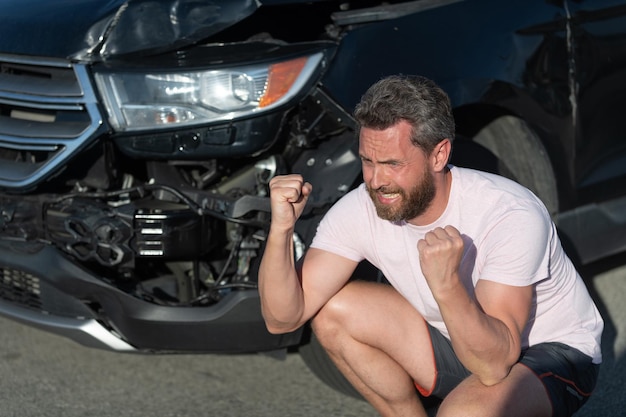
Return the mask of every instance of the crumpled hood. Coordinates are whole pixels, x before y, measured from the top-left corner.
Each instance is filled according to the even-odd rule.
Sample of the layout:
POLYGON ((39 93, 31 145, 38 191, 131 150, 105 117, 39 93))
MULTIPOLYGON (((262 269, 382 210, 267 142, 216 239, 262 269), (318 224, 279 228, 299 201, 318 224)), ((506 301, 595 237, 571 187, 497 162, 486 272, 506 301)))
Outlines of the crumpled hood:
POLYGON ((0 53, 76 59, 85 61, 100 60, 117 55, 149 51, 159 52, 182 47, 206 38, 236 23, 253 13, 261 4, 255 0, 42 0, 0 0, 0 53))

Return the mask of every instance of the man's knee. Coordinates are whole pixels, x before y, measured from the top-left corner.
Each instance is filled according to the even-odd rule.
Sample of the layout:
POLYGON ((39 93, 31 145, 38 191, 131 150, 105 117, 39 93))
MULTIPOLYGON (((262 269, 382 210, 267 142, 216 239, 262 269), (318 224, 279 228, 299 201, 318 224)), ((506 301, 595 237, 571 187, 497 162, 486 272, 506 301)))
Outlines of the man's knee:
POLYGON ((482 385, 475 377, 470 376, 447 395, 438 410, 437 417, 480 417, 503 416, 514 415, 504 413, 506 406, 506 401, 501 402, 499 396, 505 394, 494 388, 482 385))
POLYGON ((493 386, 485 386, 474 376, 469 376, 447 395, 440 407, 437 417, 459 416, 470 417, 481 417, 502 416, 511 417, 522 416, 526 417, 533 416, 551 416, 552 406, 543 385, 535 375, 528 368, 521 366, 514 366, 505 380, 493 386))
POLYGON ((485 398, 481 398, 476 392, 472 395, 468 395, 468 392, 464 390, 454 390, 448 394, 440 406, 437 413, 437 417, 455 417, 459 416, 468 417, 486 417, 485 411, 481 405, 482 402, 488 400, 485 398))
POLYGON ((343 334, 349 334, 350 322, 355 319, 355 315, 359 315, 357 303, 358 302, 357 287, 359 286, 349 283, 330 299, 320 310, 314 317, 311 322, 312 329, 320 341, 325 347, 335 340, 343 334))

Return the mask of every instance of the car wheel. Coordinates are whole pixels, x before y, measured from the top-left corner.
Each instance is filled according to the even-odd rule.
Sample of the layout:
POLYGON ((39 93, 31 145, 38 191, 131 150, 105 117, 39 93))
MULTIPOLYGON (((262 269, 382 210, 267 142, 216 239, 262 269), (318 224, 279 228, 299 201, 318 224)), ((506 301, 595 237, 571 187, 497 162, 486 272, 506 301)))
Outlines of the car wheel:
POLYGON ((524 120, 512 116, 503 116, 495 120, 486 126, 473 138, 473 142, 483 147, 492 153, 497 159, 497 166, 496 173, 514 180, 531 190, 543 201, 551 215, 555 215, 558 211, 558 197, 556 180, 551 162, 545 149, 540 139, 524 120))

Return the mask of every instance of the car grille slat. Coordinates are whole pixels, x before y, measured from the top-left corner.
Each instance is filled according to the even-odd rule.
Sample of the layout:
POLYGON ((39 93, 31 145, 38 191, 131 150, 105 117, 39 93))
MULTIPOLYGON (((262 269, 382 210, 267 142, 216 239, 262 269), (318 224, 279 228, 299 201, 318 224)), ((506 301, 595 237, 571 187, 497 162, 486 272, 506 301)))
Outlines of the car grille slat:
MULTIPOLYGON (((39 143, 45 143, 41 141, 39 142, 32 140, 39 138, 46 139, 50 139, 55 142, 59 141, 56 139, 78 138, 90 127, 90 122, 74 122, 70 121, 62 122, 44 122, 18 119, 13 117, 0 116, 0 128, 3 138, 9 137, 24 138, 20 143, 31 143, 36 146, 39 143)), ((34 118, 38 113, 32 113, 34 118)))
POLYGON ((103 121, 91 85, 86 66, 63 61, 0 55, 0 187, 18 190, 32 187, 58 171, 81 149, 96 139, 103 126, 103 121))
POLYGON ((38 278, 25 272, 6 268, 0 268, 0 299, 13 302, 25 307, 38 310, 42 309, 40 281, 38 278))
MULTIPOLYGON (((0 90, 10 92, 19 93, 36 96, 63 97, 80 97, 82 92, 76 80, 68 80, 66 75, 62 77, 39 78, 35 76, 27 75, 29 76, 8 74, 0 72, 0 90)), ((5 71, 3 67, 0 71, 5 71)), ((69 73, 73 72, 70 68, 69 73)))

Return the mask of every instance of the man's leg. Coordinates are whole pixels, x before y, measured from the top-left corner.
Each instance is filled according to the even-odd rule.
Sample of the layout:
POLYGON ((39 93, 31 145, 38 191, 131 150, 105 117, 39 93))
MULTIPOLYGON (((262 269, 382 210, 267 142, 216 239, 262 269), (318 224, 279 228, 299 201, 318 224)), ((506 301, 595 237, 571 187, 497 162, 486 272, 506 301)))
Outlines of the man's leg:
POLYGON ((552 413, 552 406, 545 388, 534 372, 521 363, 514 365, 509 375, 501 382, 492 386, 485 386, 474 376, 470 376, 460 384, 444 399, 439 408, 438 417, 458 416, 469 417, 493 417, 497 416, 516 417, 550 417, 552 413))
POLYGON ((356 281, 348 284, 326 304, 313 320, 312 325, 316 335, 340 370, 355 387, 377 410, 383 416, 427 416, 416 392, 414 382, 427 389, 431 388, 435 380, 435 368, 433 350, 428 329, 422 316, 391 286, 373 283, 356 281))
POLYGON ((493 386, 487 387, 471 376, 465 380, 447 396, 440 408, 440 416, 457 416, 460 409, 463 416, 514 416, 553 416, 562 417, 571 416, 585 404, 595 387, 598 375, 599 365, 593 364, 592 358, 575 349, 562 343, 549 342, 535 345, 525 350, 520 358, 520 362, 513 367, 509 375, 501 382, 493 386))

